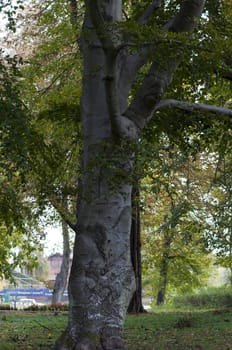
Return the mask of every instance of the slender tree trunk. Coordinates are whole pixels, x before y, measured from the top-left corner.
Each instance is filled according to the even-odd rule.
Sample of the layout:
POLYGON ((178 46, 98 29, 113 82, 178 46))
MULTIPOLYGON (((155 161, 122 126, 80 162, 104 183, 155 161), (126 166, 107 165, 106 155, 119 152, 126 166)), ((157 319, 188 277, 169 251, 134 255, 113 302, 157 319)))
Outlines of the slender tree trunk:
POLYGON ((56 278, 53 290, 52 302, 53 304, 60 303, 62 300, 63 294, 67 285, 69 271, 70 265, 70 251, 69 234, 68 227, 67 223, 63 220, 62 221, 62 226, 63 246, 63 256, 60 271, 56 277, 56 278))
POLYGON ((128 310, 129 313, 141 313, 148 312, 144 308, 142 302, 142 278, 141 255, 141 234, 140 213, 139 198, 140 194, 139 193, 139 189, 138 185, 135 185, 132 190, 132 213, 131 236, 131 259, 135 274, 136 288, 129 305, 128 310))
POLYGON ((159 289, 157 295, 156 305, 161 305, 165 303, 166 291, 168 276, 168 269, 169 255, 171 240, 169 236, 165 237, 164 245, 164 249, 161 262, 160 274, 160 278, 159 289))

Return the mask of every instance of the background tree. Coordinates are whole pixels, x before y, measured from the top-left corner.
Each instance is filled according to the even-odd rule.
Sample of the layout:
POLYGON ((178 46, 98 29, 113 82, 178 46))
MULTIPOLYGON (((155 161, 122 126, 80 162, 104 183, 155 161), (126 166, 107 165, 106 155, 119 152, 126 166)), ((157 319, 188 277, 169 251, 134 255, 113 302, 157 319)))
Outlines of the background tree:
POLYGON ((60 270, 56 277, 53 289, 52 302, 53 304, 58 303, 62 301, 63 295, 64 292, 67 287, 68 279, 70 268, 71 251, 70 244, 69 227, 66 221, 62 219, 62 226, 63 248, 63 254, 61 266, 60 270))
POLYGON ((31 114, 30 127, 35 136, 28 155, 30 160, 30 172, 25 174, 28 194, 40 209, 40 215, 46 216, 51 206, 59 213, 62 223, 63 231, 63 260, 60 273, 58 274, 54 289, 53 302, 59 302, 65 288, 68 275, 70 260, 69 230, 67 224, 73 229, 75 222, 76 189, 75 188, 78 176, 77 166, 80 148, 79 133, 80 133, 78 108, 80 91, 73 88, 73 82, 80 78, 79 67, 73 64, 77 57, 75 38, 71 30, 70 13, 67 9, 67 2, 56 2, 51 4, 46 1, 30 3, 18 16, 18 23, 22 26, 22 30, 14 36, 10 33, 6 41, 24 61, 25 65, 21 72, 24 78, 21 97, 31 114))
POLYGON ((216 264, 227 268, 229 272, 229 282, 231 285, 232 267, 232 243, 231 220, 232 216, 231 209, 231 156, 230 157, 231 149, 231 142, 230 129, 221 135, 219 146, 216 144, 219 150, 219 152, 215 154, 215 170, 213 182, 207 197, 205 199, 205 204, 208 209, 208 217, 209 227, 206 233, 206 240, 209 249, 213 249, 216 256, 216 264))
POLYGON ((27 152, 28 148, 28 144, 27 140, 32 138, 30 130, 28 129, 27 114, 19 97, 19 93, 17 81, 19 73, 17 67, 18 61, 5 55, 1 51, 0 68, 1 72, 0 95, 0 108, 1 112, 0 129, 0 168, 1 166, 0 181, 1 186, 0 195, 0 243, 1 247, 0 266, 0 272, 1 276, 7 278, 11 277, 11 272, 18 266, 22 266, 26 264, 33 266, 35 262, 36 254, 36 250, 41 249, 41 245, 40 240, 44 237, 38 228, 38 213, 31 200, 27 195, 25 189, 24 173, 28 168, 27 152))
POLYGON ((163 304, 165 300, 167 289, 172 292, 176 291, 183 292, 189 291, 204 284, 210 272, 210 258, 204 243, 204 230, 208 225, 199 213, 202 211, 201 194, 206 193, 210 183, 210 173, 205 163, 205 170, 202 172, 202 166, 199 155, 193 159, 193 155, 190 155, 189 151, 181 152, 177 145, 171 144, 167 137, 160 140, 160 144, 154 152, 153 163, 150 163, 150 169, 149 174, 143 183, 143 201, 144 210, 142 218, 143 224, 143 242, 144 278, 147 285, 149 280, 158 305, 163 304))

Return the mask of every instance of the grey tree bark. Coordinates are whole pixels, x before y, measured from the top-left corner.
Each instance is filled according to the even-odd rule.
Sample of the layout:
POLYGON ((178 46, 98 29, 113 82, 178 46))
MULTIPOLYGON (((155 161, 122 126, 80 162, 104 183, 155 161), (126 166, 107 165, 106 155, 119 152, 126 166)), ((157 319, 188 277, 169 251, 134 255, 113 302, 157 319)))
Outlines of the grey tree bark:
MULTIPOLYGON (((67 329, 54 346, 55 350, 124 350, 123 327, 127 309, 135 288, 134 274, 130 254, 131 204, 131 183, 129 179, 133 171, 133 144, 139 139, 141 129, 146 125, 172 79, 172 75, 182 60, 181 47, 161 62, 154 61, 140 88, 128 106, 128 98, 137 70, 145 64, 154 51, 142 48, 140 53, 133 55, 128 51, 126 39, 114 23, 122 21, 123 2, 119 0, 85 0, 86 11, 82 36, 81 47, 83 58, 83 74, 81 110, 83 133, 83 161, 81 185, 79 200, 74 254, 69 283, 70 312, 67 329)), ((184 0, 177 15, 165 26, 164 30, 193 32, 205 4, 205 0, 184 0)), ((141 26, 151 18, 161 1, 151 1, 150 5, 138 21, 141 26)))
POLYGON ((67 283, 70 266, 70 255, 71 251, 70 247, 69 236, 68 224, 63 220, 62 221, 62 227, 63 247, 63 255, 61 267, 59 272, 56 278, 53 290, 52 300, 52 304, 54 304, 62 302, 63 295, 65 290, 67 286, 67 283))

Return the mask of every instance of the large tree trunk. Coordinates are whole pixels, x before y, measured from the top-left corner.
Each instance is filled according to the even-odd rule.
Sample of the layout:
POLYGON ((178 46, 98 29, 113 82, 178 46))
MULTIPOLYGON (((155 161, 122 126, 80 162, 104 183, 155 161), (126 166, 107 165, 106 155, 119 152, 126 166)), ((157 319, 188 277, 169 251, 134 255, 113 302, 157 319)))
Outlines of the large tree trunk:
MULTIPOLYGON (((130 223, 131 209, 130 204, 131 186, 127 185, 121 186, 121 194, 110 194, 103 183, 101 195, 97 196, 95 189, 92 193, 93 197, 89 203, 82 198, 78 219, 78 230, 74 250, 74 257, 71 271, 69 287, 70 308, 69 323, 66 332, 57 343, 55 349, 96 350, 109 350, 124 349, 123 336, 123 326, 127 309, 134 287, 133 270, 130 257, 130 223)), ((103 181, 98 178, 101 186, 103 181)))
MULTIPOLYGON (((69 325, 69 330, 74 337, 78 339, 77 344, 90 344, 85 349, 95 349, 94 343, 97 349, 124 349, 122 334, 125 315, 134 286, 133 279, 133 272, 130 259, 129 250, 130 242, 129 238, 130 226, 130 193, 128 197, 129 186, 124 186, 123 191, 125 193, 118 197, 112 196, 110 200, 98 200, 93 204, 83 203, 81 210, 79 224, 79 232, 76 241, 75 248, 79 254, 75 257, 71 271, 70 286, 71 309, 69 325)), ((105 195, 110 196, 106 191, 105 195)), ((80 345, 76 349, 81 349, 80 345)))
MULTIPOLYGON (((126 47, 123 35, 113 23, 122 21, 122 0, 85 0, 86 14, 84 23, 81 47, 83 56, 83 82, 81 110, 83 131, 83 161, 81 186, 82 190, 79 196, 78 217, 74 254, 69 283, 70 314, 67 330, 53 348, 61 350, 124 350, 123 334, 123 326, 128 306, 135 288, 134 273, 131 261, 130 250, 131 206, 131 186, 129 177, 133 170, 133 151, 130 142, 138 140, 140 130, 145 126, 169 84, 175 71, 181 60, 179 52, 172 55, 159 64, 153 63, 149 72, 130 106, 127 109, 128 97, 136 72, 148 60, 147 51, 141 50, 141 55, 131 55, 126 47)), ((179 13, 167 26, 168 30, 177 31, 192 31, 196 23, 195 17, 199 16, 204 5, 204 0, 190 1, 184 1, 179 13)), ((153 15, 159 1, 152 1, 140 23, 153 15)))
POLYGON ((69 234, 68 227, 67 223, 63 220, 62 221, 62 226, 63 246, 63 256, 60 271, 56 277, 55 283, 54 285, 52 299, 52 303, 54 304, 62 302, 63 294, 67 285, 68 276, 69 272, 70 264, 70 251, 69 234))
POLYGON ((55 345, 55 349, 96 350, 124 350, 123 331, 124 321, 130 299, 135 288, 134 275, 130 253, 131 201, 131 187, 127 178, 132 170, 133 164, 127 150, 127 157, 120 142, 116 142, 113 134, 105 87, 104 53, 101 44, 92 28, 91 22, 87 15, 84 28, 90 32, 83 39, 84 70, 82 102, 83 148, 83 164, 81 184, 82 192, 79 196, 78 217, 74 254, 69 283, 69 294, 70 308, 68 328, 55 345))

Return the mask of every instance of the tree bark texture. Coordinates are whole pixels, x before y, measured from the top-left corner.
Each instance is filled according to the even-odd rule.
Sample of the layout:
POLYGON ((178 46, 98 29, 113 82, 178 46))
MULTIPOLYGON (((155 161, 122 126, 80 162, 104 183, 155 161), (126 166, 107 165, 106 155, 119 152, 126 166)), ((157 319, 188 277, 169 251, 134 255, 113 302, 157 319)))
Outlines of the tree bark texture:
MULTIPOLYGON (((133 100, 128 106, 128 98, 137 70, 145 64, 148 58, 143 54, 144 50, 134 55, 128 50, 123 35, 114 23, 122 20, 122 10, 123 2, 119 0, 85 0, 86 11, 82 36, 81 47, 83 58, 83 76, 81 109, 83 136, 83 165, 77 217, 77 223, 73 262, 69 282, 69 293, 70 309, 67 329, 54 346, 55 350, 124 350, 123 327, 128 305, 135 289, 134 274, 130 252, 131 212, 131 194, 132 186, 129 178, 133 172, 133 152, 130 148, 130 143, 137 142, 140 136, 140 130, 147 122, 156 105, 160 100, 171 80, 174 71, 180 62, 178 53, 166 58, 162 67, 155 63, 151 65, 151 69, 133 100)), ((195 25, 195 17, 199 17, 204 5, 204 1, 184 1, 179 12, 169 26, 170 30, 191 32, 195 25)), ((149 18, 157 6, 152 6, 142 19, 149 18)))
POLYGON ((53 290, 52 301, 53 305, 54 304, 62 302, 63 294, 67 285, 69 273, 70 265, 70 255, 71 251, 70 247, 69 238, 68 224, 63 220, 62 221, 62 226, 63 246, 63 256, 60 271, 57 275, 56 278, 53 290))

